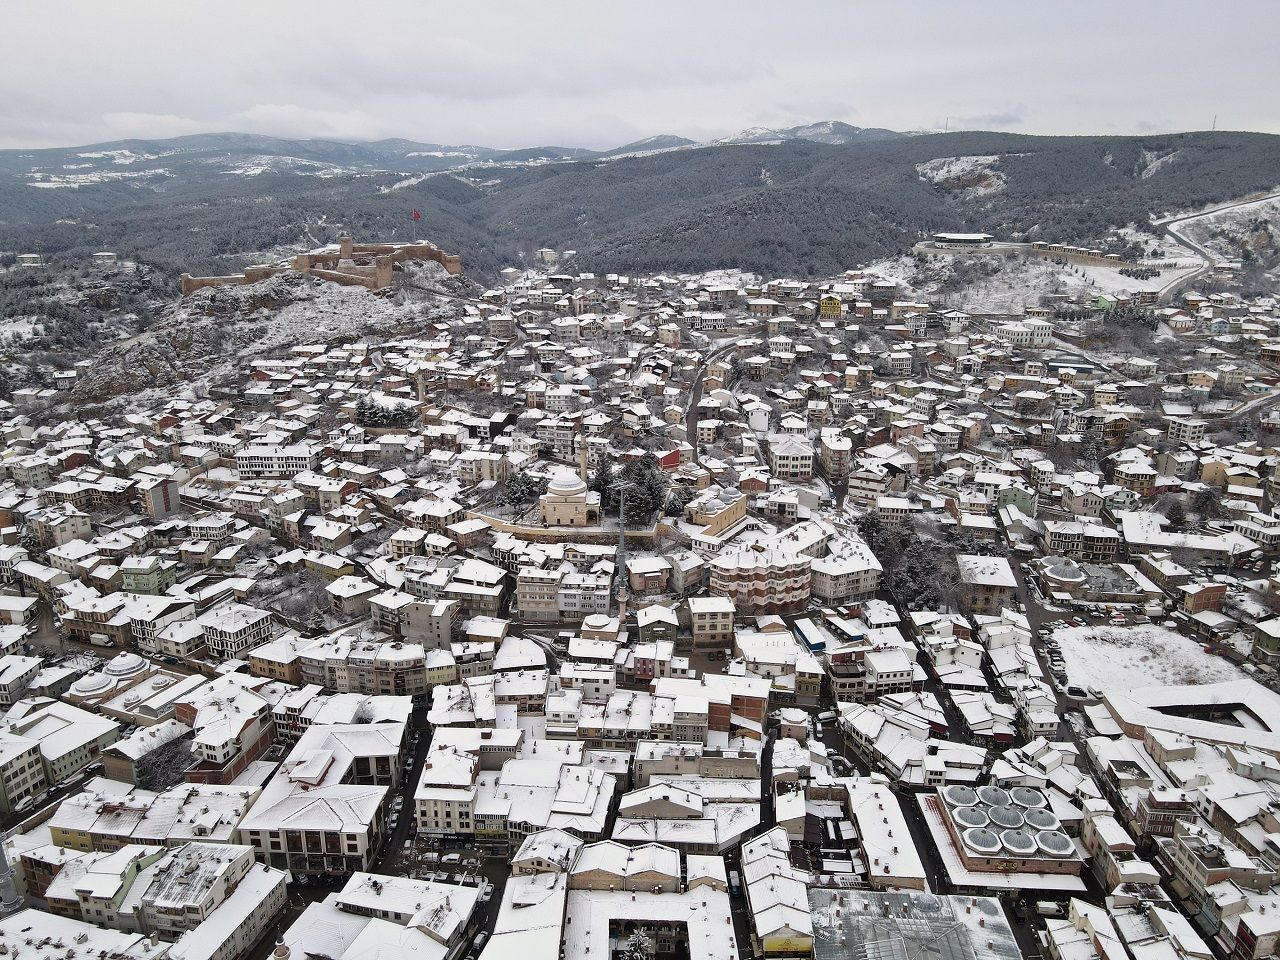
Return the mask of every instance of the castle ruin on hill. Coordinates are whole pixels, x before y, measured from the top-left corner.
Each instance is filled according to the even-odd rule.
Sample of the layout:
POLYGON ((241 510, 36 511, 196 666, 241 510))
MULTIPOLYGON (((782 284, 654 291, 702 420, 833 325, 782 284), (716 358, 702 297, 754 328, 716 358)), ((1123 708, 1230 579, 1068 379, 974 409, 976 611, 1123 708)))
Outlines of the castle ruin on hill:
POLYGON ((291 260, 273 264, 261 264, 247 267, 243 273, 220 276, 195 277, 184 273, 181 277, 181 294, 185 296, 207 287, 250 284, 285 272, 297 272, 341 284, 363 286, 370 290, 380 290, 392 284, 393 264, 406 261, 434 261, 441 264, 449 274, 456 275, 462 272, 460 257, 444 252, 429 242, 355 244, 351 236, 342 236, 339 243, 296 255, 291 260))

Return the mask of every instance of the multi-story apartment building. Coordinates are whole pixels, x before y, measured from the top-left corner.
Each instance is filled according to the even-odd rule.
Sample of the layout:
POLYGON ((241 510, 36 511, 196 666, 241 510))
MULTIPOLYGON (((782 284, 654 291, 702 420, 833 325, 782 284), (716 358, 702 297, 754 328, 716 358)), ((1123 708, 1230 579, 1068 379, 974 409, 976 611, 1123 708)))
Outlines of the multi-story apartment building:
POLYGON ((974 555, 957 555, 956 559, 963 589, 960 599, 962 608, 971 615, 983 615, 998 614, 1002 608, 1012 604, 1017 590, 1017 582, 1008 561, 1003 558, 974 555))
POLYGON ((852 602, 873 596, 879 588, 882 571, 881 565, 867 545, 859 538, 850 536, 832 540, 829 544, 831 551, 829 555, 812 561, 812 595, 826 602, 840 604, 852 602))
POLYGON ((49 785, 42 759, 40 744, 35 739, 10 733, 0 733, 0 813, 11 814, 30 807, 34 800, 48 789, 49 785))
POLYGON ((807 481, 813 477, 814 450, 812 445, 805 437, 793 434, 774 434, 769 437, 768 449, 771 468, 776 478, 791 481, 807 481))
POLYGON ((690 615, 693 643, 695 647, 710 647, 727 648, 732 644, 734 630, 735 608, 733 600, 727 596, 714 596, 712 597, 692 597, 687 602, 690 615))
POLYGON ((23 697, 31 683, 44 665, 40 657, 27 656, 19 654, 6 654, 0 657, 0 709, 7 710, 23 697))
POLYGON ((288 478, 305 471, 315 469, 319 461, 319 450, 310 444, 301 443, 297 444, 251 444, 237 451, 235 457, 237 473, 243 479, 288 478))
POLYGON ((157 595, 165 592, 176 580, 177 564, 171 560, 167 562, 156 556, 127 557, 120 564, 122 578, 121 589, 127 593, 146 595, 157 595))
POLYGON ((231 537, 235 530, 236 521, 232 515, 220 512, 210 512, 199 515, 191 520, 188 527, 188 533, 192 539, 217 544, 221 544, 231 537))
POLYGON ((533 622, 553 622, 559 619, 559 597, 560 585, 566 574, 564 570, 552 570, 530 567, 521 568, 517 577, 516 604, 520 616, 523 620, 533 622))
POLYGON ((823 430, 819 440, 818 453, 823 473, 829 483, 838 484, 843 483, 849 476, 851 469, 853 444, 850 438, 832 430, 823 430))
POLYGON ((608 614, 612 605, 611 578, 604 574, 581 574, 569 573, 561 580, 557 598, 559 619, 569 622, 576 622, 590 616, 608 614))
POLYGON ((441 600, 416 600, 402 608, 399 624, 400 634, 407 640, 420 644, 427 650, 448 649, 461 618, 461 604, 458 600, 445 599, 441 600))
POLYGON ((253 846, 260 862, 297 874, 346 874, 370 868, 382 841, 390 791, 398 786, 405 723, 399 722, 309 726, 269 783, 235 831, 239 841, 253 846))
POLYGON ((210 656, 217 660, 224 660, 241 657, 254 647, 270 639, 272 631, 272 616, 270 612, 233 602, 212 609, 201 615, 197 621, 203 632, 204 641, 210 656))
POLYGON ((5 727, 0 736, 11 734, 38 741, 46 778, 52 783, 60 783, 99 758, 103 750, 117 739, 120 728, 115 721, 69 704, 44 698, 31 698, 18 702, 6 716, 5 727))
POLYGON ((433 748, 424 764, 414 795, 415 811, 419 832, 427 835, 442 836, 473 833, 475 806, 478 790, 477 786, 481 763, 479 755, 452 745, 440 749, 433 748))
POLYGON ((729 598, 743 614, 776 613, 802 609, 810 598, 812 581, 811 558, 782 548, 768 548, 757 550, 750 547, 734 547, 714 558, 710 564, 710 593, 714 596, 729 598))

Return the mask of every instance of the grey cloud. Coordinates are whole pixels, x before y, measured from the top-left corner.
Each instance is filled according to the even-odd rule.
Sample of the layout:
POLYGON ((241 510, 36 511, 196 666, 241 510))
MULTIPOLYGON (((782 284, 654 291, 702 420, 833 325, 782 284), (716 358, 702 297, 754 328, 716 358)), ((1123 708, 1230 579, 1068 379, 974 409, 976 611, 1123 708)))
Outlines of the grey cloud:
POLYGON ((1024 122, 1026 109, 1022 104, 999 112, 987 113, 968 116, 951 117, 951 129, 979 128, 984 129, 1003 129, 1020 127, 1024 122))
POLYGON ((1270 92, 1280 86, 1280 65, 1268 46, 1280 27, 1280 6, 1271 0, 1238 0, 1230 22, 1204 24, 1197 40, 1212 48, 1231 42, 1231 88, 1224 92, 1222 65, 1208 57, 1169 57, 1185 43, 1185 22, 1200 9, 1192 0, 1089 2, 1069 9, 1014 0, 984 0, 980 17, 967 5, 913 2, 849 4, 843 0, 801 0, 785 5, 754 0, 559 0, 554 4, 475 3, 450 7, 371 0, 354 10, 346 0, 222 0, 217 14, 164 0, 103 4, 95 0, 50 0, 11 6, 0 39, 0 146, 39 146, 215 129, 356 139, 389 136, 510 146, 550 143, 600 147, 659 132, 709 139, 752 125, 789 125, 828 119, 904 130, 976 126, 1047 134, 1208 127, 1214 112, 1230 113, 1233 128, 1280 131, 1270 92))

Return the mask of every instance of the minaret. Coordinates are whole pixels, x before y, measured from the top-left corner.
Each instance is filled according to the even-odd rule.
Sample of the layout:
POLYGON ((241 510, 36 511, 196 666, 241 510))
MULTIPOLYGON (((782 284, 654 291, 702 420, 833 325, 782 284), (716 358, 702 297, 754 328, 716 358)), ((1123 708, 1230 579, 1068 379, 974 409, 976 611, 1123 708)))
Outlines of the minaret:
POLYGON ((0 833, 0 918, 8 917, 22 908, 22 901, 18 895, 14 881, 14 876, 3 841, 7 839, 7 834, 0 833))
POLYGON ((626 492, 631 487, 631 483, 623 481, 615 485, 619 500, 619 539, 616 557, 616 574, 618 578, 618 587, 616 596, 618 603, 618 615, 620 628, 625 622, 629 597, 625 552, 626 546, 625 519, 625 512, 626 492))
POLYGON ((579 437, 578 451, 579 471, 579 478, 585 483, 589 483, 588 466, 588 445, 586 436, 579 437))

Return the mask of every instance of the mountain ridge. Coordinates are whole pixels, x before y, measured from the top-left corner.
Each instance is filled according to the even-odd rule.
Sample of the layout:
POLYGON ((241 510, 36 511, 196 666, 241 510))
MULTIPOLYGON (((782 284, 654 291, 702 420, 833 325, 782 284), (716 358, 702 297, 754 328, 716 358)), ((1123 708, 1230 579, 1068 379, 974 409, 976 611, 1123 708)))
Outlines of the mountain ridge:
MULTIPOLYGON (((549 161, 547 148, 531 148, 522 162, 460 164, 457 156, 423 156, 417 173, 340 164, 350 144, 333 153, 326 141, 280 141, 281 156, 254 155, 262 140, 242 141, 250 150, 227 158, 207 139, 181 143, 162 157, 149 141, 125 141, 71 160, 68 171, 39 156, 39 176, 0 163, 0 249, 80 256, 104 248, 149 260, 173 272, 221 273, 333 240, 341 233, 391 240, 410 237, 409 209, 422 211, 417 233, 460 255, 468 272, 490 278, 503 266, 528 263, 539 246, 576 250, 579 268, 608 271, 687 271, 733 266, 777 276, 828 273, 906 251, 921 237, 940 230, 979 230, 1010 239, 1040 239, 1101 247, 1123 226, 1145 227, 1155 217, 1273 188, 1280 165, 1280 136, 1221 132, 1103 137, 1046 137, 990 132, 958 132, 871 139, 836 146, 798 138, 770 143, 692 147, 671 141, 625 155, 549 161)), ((406 153, 405 146, 442 146, 399 141, 367 149, 406 153)))
POLYGON ((150 160, 174 156, 237 151, 338 162, 396 172, 415 172, 422 168, 421 158, 454 159, 445 169, 477 162, 499 163, 604 158, 661 150, 806 139, 828 143, 842 143, 885 136, 904 136, 893 131, 852 127, 836 120, 785 128, 755 128, 761 139, 730 138, 701 142, 673 134, 658 134, 604 150, 539 144, 504 148, 471 144, 459 145, 391 137, 366 141, 337 138, 292 138, 232 131, 189 134, 168 138, 129 138, 63 147, 0 149, 0 170, 18 171, 30 168, 23 160, 42 160, 46 164, 64 164, 78 160, 106 159, 118 163, 122 160, 99 154, 129 154, 150 160))

